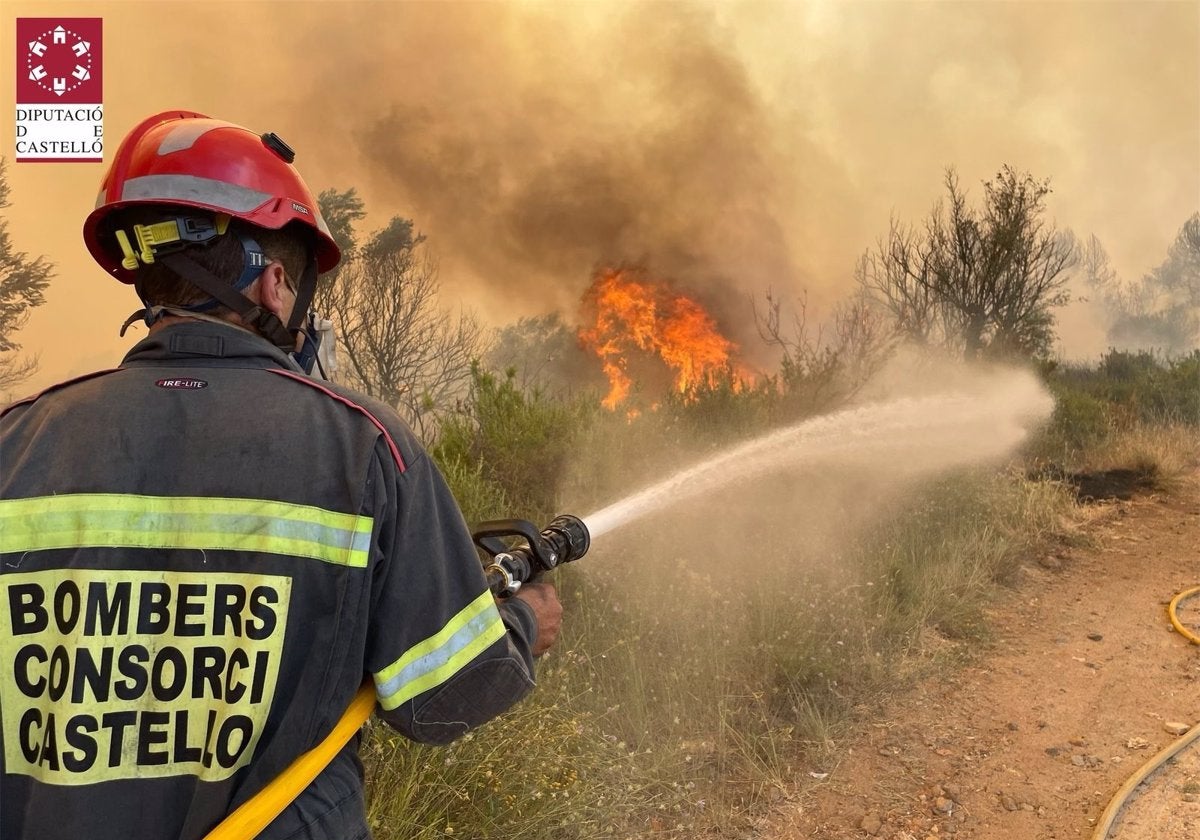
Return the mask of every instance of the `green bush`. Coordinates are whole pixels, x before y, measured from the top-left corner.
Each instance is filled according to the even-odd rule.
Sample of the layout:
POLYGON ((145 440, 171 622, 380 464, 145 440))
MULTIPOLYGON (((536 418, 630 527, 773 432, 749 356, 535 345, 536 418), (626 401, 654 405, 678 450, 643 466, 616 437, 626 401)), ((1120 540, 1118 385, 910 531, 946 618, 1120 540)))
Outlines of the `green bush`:
POLYGON ((513 506, 509 515, 541 522, 557 513, 559 486, 580 435, 597 409, 582 398, 554 399, 536 390, 522 390, 515 382, 515 372, 510 370, 501 378, 475 364, 472 371, 472 385, 465 412, 452 417, 443 424, 438 440, 431 450, 436 461, 448 472, 462 476, 477 472, 478 480, 498 488, 502 499, 513 506))
POLYGON ((1166 369, 1160 375, 1152 396, 1147 400, 1154 415, 1171 422, 1189 425, 1200 425, 1200 349, 1185 357, 1171 360, 1166 369))
POLYGON ((1072 461, 1077 454, 1102 444, 1111 433, 1113 426, 1111 403, 1084 391, 1072 388, 1060 382, 1051 381, 1051 389, 1055 398, 1055 408, 1048 424, 1040 431, 1029 448, 1034 456, 1060 463, 1072 461))
POLYGON ((1110 350, 1094 365, 1063 365, 1043 369, 1043 377, 1055 398, 1056 406, 1050 421, 1032 440, 1026 451, 1036 458, 1053 462, 1067 468, 1077 468, 1104 460, 1102 453, 1117 446, 1124 437, 1150 429, 1200 425, 1200 350, 1179 358, 1167 359, 1155 353, 1110 350))
POLYGON ((459 505, 467 522, 473 523, 485 520, 512 517, 516 509, 509 499, 502 486, 485 475, 482 464, 473 464, 460 457, 439 457, 434 455, 452 493, 459 505))
POLYGON ((1200 424, 1200 349, 1186 356, 1167 359, 1156 353, 1109 350, 1094 368, 1075 366, 1064 370, 1060 378, 1061 384, 1071 390, 1085 393, 1111 404, 1127 426, 1137 422, 1156 424, 1169 423, 1200 424))
POLYGON ((773 382, 767 381, 756 384, 736 377, 732 370, 725 370, 722 374, 683 392, 672 392, 663 402, 658 413, 659 422, 678 425, 690 440, 701 443, 723 443, 732 439, 743 440, 768 428, 777 412, 779 398, 773 382))

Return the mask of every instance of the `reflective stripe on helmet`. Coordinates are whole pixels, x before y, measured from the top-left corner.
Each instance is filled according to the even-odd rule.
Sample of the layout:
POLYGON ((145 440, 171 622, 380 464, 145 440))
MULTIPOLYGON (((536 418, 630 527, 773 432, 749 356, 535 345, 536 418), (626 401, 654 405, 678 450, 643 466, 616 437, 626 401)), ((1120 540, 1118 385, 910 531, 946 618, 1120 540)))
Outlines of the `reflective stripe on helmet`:
POLYGON ((316 222, 319 231, 332 238, 329 228, 318 207, 313 207, 313 216, 316 222))
POLYGON ((120 200, 170 201, 197 202, 232 213, 246 213, 262 205, 272 198, 270 194, 222 181, 190 175, 165 174, 142 176, 125 181, 120 200))
POLYGON ((256 134, 243 127, 188 111, 166 111, 143 120, 124 138, 102 183, 100 196, 84 224, 84 241, 90 253, 104 269, 125 283, 133 283, 135 270, 125 269, 108 220, 113 213, 141 205, 164 204, 224 213, 251 225, 278 231, 293 223, 306 230, 315 251, 317 270, 329 271, 337 265, 341 253, 320 213, 317 199, 281 150, 283 141, 268 142, 269 135, 256 134))
POLYGON ((177 122, 170 130, 160 143, 157 152, 159 156, 191 148, 199 137, 208 132, 214 130, 219 127, 206 120, 188 120, 177 122))

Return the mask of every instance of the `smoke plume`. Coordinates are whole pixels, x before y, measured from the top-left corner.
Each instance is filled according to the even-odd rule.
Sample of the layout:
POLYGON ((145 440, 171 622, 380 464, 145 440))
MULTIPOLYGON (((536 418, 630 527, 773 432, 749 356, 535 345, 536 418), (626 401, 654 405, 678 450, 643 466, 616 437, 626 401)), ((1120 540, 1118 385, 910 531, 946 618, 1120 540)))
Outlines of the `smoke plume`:
MULTIPOLYGON (((159 109, 189 107, 284 137, 298 152, 297 164, 315 189, 357 187, 378 227, 393 213, 412 218, 441 258, 444 289, 496 324, 558 308, 573 312, 597 265, 640 263, 697 295, 733 339, 756 344, 749 302, 770 287, 782 298, 806 292, 817 320, 852 290, 854 261, 897 218, 917 223, 940 195, 942 171, 953 164, 972 193, 1004 163, 1053 180, 1052 213, 1059 225, 1101 238, 1122 276, 1138 277, 1161 260, 1180 221, 1195 213, 1200 173, 1200 6, 1173 3, 849 4, 815 0, 802 4, 655 3, 617 4, 264 2, 161 6, 137 2, 89 4, 88 13, 105 17, 105 97, 110 149, 137 120, 159 109), (171 84, 146 85, 147 69, 171 84)), ((103 281, 79 244, 79 225, 99 181, 99 167, 46 166, 13 172, 14 236, 24 249, 56 258, 63 279, 29 327, 26 348, 42 352, 46 376, 70 372, 81 345, 120 354, 113 328, 136 303, 103 281), (62 330, 81 324, 85 334, 62 342, 62 330)), ((9 3, 10 15, 45 15, 44 4, 9 3)))

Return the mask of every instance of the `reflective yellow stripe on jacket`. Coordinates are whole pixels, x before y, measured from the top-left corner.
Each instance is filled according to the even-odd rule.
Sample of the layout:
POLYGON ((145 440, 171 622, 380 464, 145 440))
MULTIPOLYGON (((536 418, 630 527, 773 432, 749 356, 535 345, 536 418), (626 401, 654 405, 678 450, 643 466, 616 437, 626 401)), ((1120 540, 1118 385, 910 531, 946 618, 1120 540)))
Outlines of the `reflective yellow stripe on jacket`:
POLYGON ((453 617, 439 632, 415 645, 384 670, 373 675, 380 704, 385 710, 391 710, 419 694, 443 683, 468 664, 485 649, 504 635, 506 631, 490 590, 486 590, 470 604, 453 617))
POLYGON ((168 497, 116 494, 70 494, 0 501, 0 553, 18 553, 51 549, 95 547, 120 547, 248 551, 310 558, 338 565, 363 568, 367 566, 373 520, 366 516, 334 512, 311 506, 256 499, 193 497, 168 497))

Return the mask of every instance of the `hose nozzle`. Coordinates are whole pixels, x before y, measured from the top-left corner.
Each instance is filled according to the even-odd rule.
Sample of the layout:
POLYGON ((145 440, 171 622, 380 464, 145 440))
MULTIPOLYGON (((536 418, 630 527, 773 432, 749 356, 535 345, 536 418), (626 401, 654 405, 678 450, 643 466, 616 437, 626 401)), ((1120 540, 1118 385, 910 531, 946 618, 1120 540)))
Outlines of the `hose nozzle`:
POLYGON ((582 520, 573 515, 563 514, 555 517, 541 532, 529 521, 515 519, 497 520, 480 523, 472 534, 476 546, 488 557, 485 568, 491 588, 497 596, 514 595, 523 583, 530 581, 538 575, 584 556, 590 547, 590 534, 582 520), (521 540, 510 544, 509 539, 521 540))

